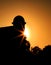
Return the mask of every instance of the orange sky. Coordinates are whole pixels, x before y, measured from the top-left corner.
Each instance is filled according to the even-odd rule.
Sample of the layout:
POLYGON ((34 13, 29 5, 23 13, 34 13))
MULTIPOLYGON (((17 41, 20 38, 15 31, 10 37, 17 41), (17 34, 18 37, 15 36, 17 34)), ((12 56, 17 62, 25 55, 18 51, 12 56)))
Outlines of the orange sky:
POLYGON ((50 0, 0 0, 0 27, 8 26, 11 25, 11 21, 12 22, 14 17, 17 15, 21 15, 26 19, 24 20, 28 23, 26 25, 30 32, 30 38, 27 40, 29 40, 32 47, 36 46, 36 45, 40 47, 40 48, 44 48, 43 47, 50 44, 51 46, 51 5, 50 0))

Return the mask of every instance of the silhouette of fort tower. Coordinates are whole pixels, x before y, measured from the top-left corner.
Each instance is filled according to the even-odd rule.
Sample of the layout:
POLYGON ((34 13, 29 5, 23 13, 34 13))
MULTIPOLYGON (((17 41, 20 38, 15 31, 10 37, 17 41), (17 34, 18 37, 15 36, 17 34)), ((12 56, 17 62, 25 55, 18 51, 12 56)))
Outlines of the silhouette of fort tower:
POLYGON ((12 23, 14 25, 12 26, 4 27, 0 28, 0 38, 3 40, 11 39, 19 35, 20 33, 21 35, 21 32, 17 30, 20 30, 24 32, 26 22, 25 21, 23 17, 19 15, 15 17, 12 23))
MULTIPOLYGON (((20 46, 20 43, 22 39, 23 35, 22 33, 24 32, 26 22, 25 21, 23 17, 19 15, 17 16, 13 19, 12 25, 13 23, 13 26, 3 27, 0 28, 0 38, 1 50, 2 50, 1 53, 3 60, 4 60, 7 62, 9 62, 10 63, 13 58, 16 58, 16 48, 20 46), (9 58, 9 61, 7 61, 8 60, 9 58), (6 60, 4 59, 8 59, 6 60), (22 32, 21 33, 21 31, 22 31, 22 32)), ((12 62, 13 64, 13 61, 12 62)))

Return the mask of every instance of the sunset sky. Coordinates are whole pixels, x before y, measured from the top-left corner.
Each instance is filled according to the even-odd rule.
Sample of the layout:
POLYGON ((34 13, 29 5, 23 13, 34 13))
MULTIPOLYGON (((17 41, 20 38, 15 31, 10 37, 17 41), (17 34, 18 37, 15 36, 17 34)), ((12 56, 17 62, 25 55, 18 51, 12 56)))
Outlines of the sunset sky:
POLYGON ((51 4, 50 0, 0 0, 0 27, 3 27, 12 25, 13 19, 15 16, 19 15, 23 16, 27 24, 26 25, 27 28, 29 33, 29 38, 28 39, 31 45, 31 47, 38 46, 41 48, 44 48, 44 46, 49 45, 51 45, 51 4))

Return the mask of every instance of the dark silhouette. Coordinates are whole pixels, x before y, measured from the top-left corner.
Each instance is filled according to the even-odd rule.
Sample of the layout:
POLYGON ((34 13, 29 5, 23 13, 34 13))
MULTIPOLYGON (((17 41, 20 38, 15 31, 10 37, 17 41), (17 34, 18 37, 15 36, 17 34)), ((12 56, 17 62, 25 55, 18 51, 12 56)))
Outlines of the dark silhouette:
POLYGON ((51 45, 47 45, 49 46, 45 46, 45 48, 43 48, 43 59, 45 64, 48 65, 46 64, 50 65, 51 63, 51 45))
POLYGON ((33 63, 41 65, 43 64, 44 65, 50 65, 51 63, 51 45, 47 45, 49 46, 45 46, 42 51, 38 46, 37 48, 37 46, 32 49, 32 54, 33 52, 35 62, 33 63))
POLYGON ((36 46, 32 49, 32 53, 35 55, 40 54, 42 50, 38 47, 36 46))
POLYGON ((12 59, 16 57, 15 55, 17 50, 16 49, 20 48, 21 45, 24 39, 24 35, 23 35, 25 27, 26 22, 25 21, 23 17, 19 15, 15 17, 12 23, 14 25, 12 26, 4 27, 0 28, 0 42, 3 56, 1 57, 4 57, 3 60, 4 58, 8 60, 9 58, 9 61, 8 62, 12 60, 12 59))
POLYGON ((25 21, 23 17, 21 16, 16 16, 14 19, 12 24, 14 25, 12 26, 4 27, 0 28, 0 34, 2 39, 7 39, 8 38, 10 40, 18 36, 18 35, 23 33, 24 31, 26 22, 25 21), (22 31, 22 32, 21 33, 21 31, 22 31))
POLYGON ((34 65, 51 65, 51 45, 49 45, 42 49, 44 50, 42 50, 38 47, 36 46, 33 48, 32 49, 30 52, 30 45, 29 41, 26 40, 26 38, 23 33, 24 33, 25 27, 26 22, 25 21, 23 17, 19 15, 20 16, 16 16, 13 20, 13 23, 12 21, 13 26, 4 27, 0 28, 0 41, 1 51, 1 55, 0 53, 2 62, 3 63, 6 65, 9 65, 7 64, 12 65, 31 65, 29 64, 34 65))

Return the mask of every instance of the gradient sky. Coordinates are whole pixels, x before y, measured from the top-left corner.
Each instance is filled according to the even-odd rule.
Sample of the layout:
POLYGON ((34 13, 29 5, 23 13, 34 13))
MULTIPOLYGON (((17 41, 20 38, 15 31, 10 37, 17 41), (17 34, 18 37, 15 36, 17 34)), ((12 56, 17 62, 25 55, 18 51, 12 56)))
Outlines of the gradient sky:
POLYGON ((25 18, 26 24, 27 22, 26 27, 28 28, 30 36, 28 40, 29 40, 32 47, 36 46, 40 46, 38 47, 42 48, 47 45, 51 45, 51 4, 50 0, 0 0, 0 27, 9 26, 13 24, 11 24, 13 20, 13 18, 17 15, 21 15, 25 18))

